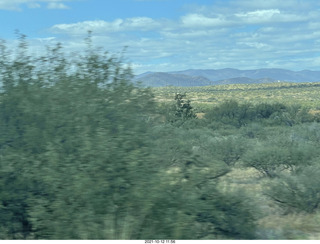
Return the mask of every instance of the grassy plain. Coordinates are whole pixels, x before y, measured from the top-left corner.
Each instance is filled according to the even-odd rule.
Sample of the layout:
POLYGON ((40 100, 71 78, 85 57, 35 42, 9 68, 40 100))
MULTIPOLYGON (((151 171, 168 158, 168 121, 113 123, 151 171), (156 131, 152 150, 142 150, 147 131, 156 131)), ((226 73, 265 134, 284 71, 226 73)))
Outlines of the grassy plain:
POLYGON ((227 100, 233 99, 240 103, 251 102, 249 103, 274 102, 279 102, 288 105, 296 104, 310 109, 314 112, 320 111, 320 82, 299 83, 278 82, 280 83, 252 84, 240 84, 224 85, 195 87, 168 87, 154 88, 154 92, 158 101, 167 102, 172 101, 175 93, 186 93, 188 98, 192 103, 195 109, 199 112, 204 112, 205 110, 213 105, 218 105, 224 101, 227 100))

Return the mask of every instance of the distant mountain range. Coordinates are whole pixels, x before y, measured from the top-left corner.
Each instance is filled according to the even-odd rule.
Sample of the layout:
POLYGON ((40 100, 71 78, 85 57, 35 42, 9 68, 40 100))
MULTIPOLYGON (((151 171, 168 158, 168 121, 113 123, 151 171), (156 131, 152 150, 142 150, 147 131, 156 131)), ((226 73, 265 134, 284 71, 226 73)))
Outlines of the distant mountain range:
POLYGON ((210 85, 233 84, 243 84, 264 83, 268 83, 281 81, 292 82, 313 82, 320 81, 320 71, 312 71, 308 70, 298 71, 294 71, 283 69, 266 69, 244 70, 227 68, 218 70, 210 69, 203 70, 201 69, 191 69, 182 71, 166 72, 149 72, 141 74, 135 77, 135 81, 141 81, 144 85, 153 87, 170 86, 203 86, 210 85))

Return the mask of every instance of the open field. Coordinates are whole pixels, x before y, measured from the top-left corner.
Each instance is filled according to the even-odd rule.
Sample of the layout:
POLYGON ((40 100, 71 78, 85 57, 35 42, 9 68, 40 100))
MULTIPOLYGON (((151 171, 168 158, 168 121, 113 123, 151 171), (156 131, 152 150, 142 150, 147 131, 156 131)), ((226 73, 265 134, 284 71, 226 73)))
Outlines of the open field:
POLYGON ((192 103, 199 111, 204 110, 212 105, 217 105, 226 100, 233 99, 241 103, 249 102, 253 103, 270 102, 280 102, 287 105, 298 104, 304 107, 309 108, 316 113, 320 108, 320 82, 300 83, 285 83, 282 82, 278 83, 256 84, 244 84, 224 85, 197 87, 171 87, 153 88, 158 101, 172 101, 175 93, 186 93, 188 99, 190 99, 192 103))

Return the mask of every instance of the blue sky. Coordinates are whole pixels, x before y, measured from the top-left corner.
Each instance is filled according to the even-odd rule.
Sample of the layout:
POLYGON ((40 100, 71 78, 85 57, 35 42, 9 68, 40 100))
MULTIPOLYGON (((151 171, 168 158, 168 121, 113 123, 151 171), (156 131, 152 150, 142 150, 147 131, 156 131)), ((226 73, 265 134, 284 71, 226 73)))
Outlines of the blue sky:
POLYGON ((0 38, 6 40, 9 45, 15 45, 15 29, 27 35, 32 51, 38 54, 43 46, 55 42, 62 42, 66 50, 75 51, 83 48, 83 40, 86 36, 88 30, 93 31, 93 41, 98 46, 103 46, 112 53, 120 53, 124 46, 128 46, 125 56, 132 66, 136 75, 148 71, 173 71, 189 69, 209 69, 232 68, 244 69, 267 68, 282 68, 294 70, 320 70, 320 1, 316 0, 166 0, 0 0, 0 38))

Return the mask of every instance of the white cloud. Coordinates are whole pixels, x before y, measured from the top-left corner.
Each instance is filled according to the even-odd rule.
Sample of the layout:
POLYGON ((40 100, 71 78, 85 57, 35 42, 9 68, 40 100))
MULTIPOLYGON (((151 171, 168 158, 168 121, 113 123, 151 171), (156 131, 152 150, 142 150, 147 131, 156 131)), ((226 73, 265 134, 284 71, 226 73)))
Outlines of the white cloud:
POLYGON ((19 5, 20 4, 15 1, 1 0, 0 1, 0 9, 7 10, 20 10, 19 5))
POLYGON ((64 9, 69 7, 62 2, 67 2, 67 0, 0 0, 0 9, 14 11, 20 11, 22 10, 22 6, 26 6, 29 8, 39 8, 41 7, 40 3, 48 3, 47 8, 52 9, 64 9))
POLYGON ((45 38, 35 38, 35 40, 42 42, 51 42, 56 40, 56 37, 47 37, 45 38))
POLYGON ((239 42, 236 44, 241 45, 245 45, 249 47, 252 47, 256 49, 262 49, 269 48, 270 46, 270 45, 260 42, 239 42))
POLYGON ((39 3, 31 2, 27 4, 28 8, 40 8, 41 6, 39 3))
POLYGON ((70 8, 66 5, 62 3, 54 2, 50 2, 49 4, 48 2, 47 8, 50 9, 68 9, 70 8))
POLYGON ((200 29, 194 29, 178 31, 177 30, 173 31, 165 31, 161 32, 162 35, 167 38, 182 39, 188 39, 186 40, 198 38, 203 38, 207 37, 207 38, 220 36, 227 33, 227 29, 226 28, 212 29, 213 30, 207 29, 202 28, 200 29))
POLYGON ((159 27, 159 23, 158 23, 154 20, 152 18, 144 17, 137 17, 133 18, 129 18, 124 21, 124 29, 132 29, 147 30, 151 30, 155 28, 159 27))
POLYGON ((212 13, 205 14, 201 13, 191 13, 181 17, 180 21, 181 21, 183 27, 188 28, 216 28, 227 27, 232 28, 237 26, 246 25, 262 24, 279 23, 286 23, 304 21, 310 20, 315 18, 315 14, 310 13, 306 15, 303 14, 291 13, 277 9, 259 9, 252 11, 244 11, 234 12, 230 11, 223 14, 217 14, 213 15, 212 13))
POLYGON ((293 10, 296 11, 300 11, 309 10, 317 5, 319 6, 319 1, 317 0, 310 0, 306 1, 298 0, 287 0, 283 1, 275 0, 244 0, 238 1, 240 0, 234 0, 230 2, 232 6, 238 7, 249 10, 266 9, 277 9, 289 11, 293 10))
POLYGON ((92 21, 87 21, 69 24, 58 24, 51 27, 51 31, 55 33, 66 33, 70 35, 81 35, 86 34, 89 30, 94 32, 95 34, 108 31, 114 31, 118 30, 123 22, 121 19, 117 19, 112 22, 108 22, 100 20, 92 21))
POLYGON ((207 17, 201 14, 200 14, 192 13, 194 14, 189 14, 181 18, 181 21, 184 27, 209 27, 226 25, 228 23, 222 16, 216 17, 218 18, 207 17))
POLYGON ((280 11, 279 9, 261 9, 253 11, 237 13, 235 15, 238 19, 239 23, 253 24, 274 23, 297 22, 301 21, 305 21, 311 18, 313 16, 300 14, 301 15, 289 13, 284 11, 280 11))
POLYGON ((238 13, 234 15, 239 18, 241 20, 248 23, 260 23, 272 21, 272 20, 275 16, 280 15, 280 10, 276 9, 270 9, 266 10, 259 10, 248 12, 242 13, 238 13))
POLYGON ((318 21, 310 21, 307 25, 308 29, 314 30, 314 29, 318 30, 320 25, 320 22, 318 21))
MULTIPOLYGON (((295 70, 302 69, 318 69, 320 58, 316 57, 320 51, 320 37, 318 16, 320 12, 314 7, 318 4, 309 5, 297 0, 276 1, 272 0, 247 0, 237 1, 221 2, 223 7, 210 6, 195 8, 190 8, 188 12, 175 19, 155 19, 144 16, 129 18, 120 18, 109 21, 101 20, 91 20, 75 23, 67 23, 54 25, 48 30, 56 34, 63 34, 64 42, 66 49, 74 51, 83 49, 84 46, 80 39, 87 35, 88 30, 93 31, 93 41, 95 45, 102 46, 111 51, 120 50, 125 46, 129 47, 125 55, 133 65, 136 74, 148 71, 169 71, 193 68, 240 68, 244 69, 263 68, 286 68, 295 70), (300 8, 290 5, 296 2, 300 8), (310 62, 313 58, 318 61, 310 62)), ((53 1, 47 0, 51 3, 63 3, 66 1, 53 1)), ((48 42, 52 39, 44 39, 40 42, 48 42)))
POLYGON ((116 19, 112 22, 102 21, 104 20, 87 21, 69 24, 58 24, 51 27, 51 31, 58 33, 65 33, 73 35, 82 35, 86 34, 89 30, 97 34, 99 33, 127 31, 147 31, 154 30, 161 25, 156 21, 151 18, 145 17, 136 17, 134 18, 120 19, 116 19))

